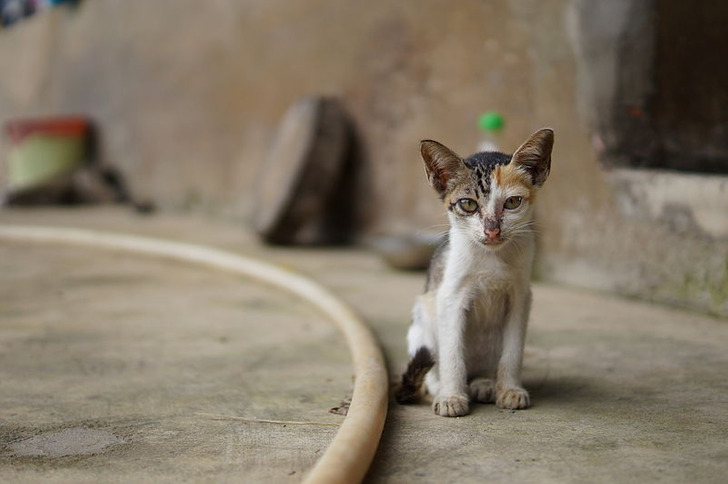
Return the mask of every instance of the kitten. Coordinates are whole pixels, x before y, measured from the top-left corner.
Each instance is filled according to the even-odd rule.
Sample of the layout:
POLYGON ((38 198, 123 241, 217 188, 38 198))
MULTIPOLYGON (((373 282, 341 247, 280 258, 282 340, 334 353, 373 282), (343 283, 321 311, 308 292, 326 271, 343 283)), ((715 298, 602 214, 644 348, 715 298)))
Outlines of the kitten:
POLYGON ((430 185, 437 191, 447 210, 450 223, 449 238, 436 252, 430 265, 424 294, 418 297, 413 309, 413 321, 408 333, 408 351, 412 358, 395 396, 401 404, 415 401, 423 381, 433 397, 433 410, 438 415, 452 417, 468 414, 471 401, 495 404, 506 409, 522 409, 530 406, 529 394, 522 386, 520 377, 524 342, 531 301, 530 280, 535 242, 533 213, 536 193, 548 177, 554 136, 551 129, 541 129, 532 135, 512 156, 495 152, 476 153, 465 160, 441 144, 430 140, 421 141, 421 151, 430 185))

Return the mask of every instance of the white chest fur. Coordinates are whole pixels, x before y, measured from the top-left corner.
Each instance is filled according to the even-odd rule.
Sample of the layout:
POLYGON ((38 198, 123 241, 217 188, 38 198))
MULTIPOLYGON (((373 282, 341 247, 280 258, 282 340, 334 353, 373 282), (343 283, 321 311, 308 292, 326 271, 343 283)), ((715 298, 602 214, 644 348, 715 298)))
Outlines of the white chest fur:
MULTIPOLYGON (((468 399, 473 390, 468 390, 469 382, 495 381, 502 372, 502 383, 517 390, 518 398, 527 399, 528 395, 520 387, 520 368, 525 330, 530 304, 529 278, 534 249, 534 242, 532 236, 513 242, 499 250, 491 250, 476 245, 466 239, 466 235, 451 231, 450 246, 445 258, 445 266, 440 284, 418 298, 413 311, 413 323, 408 334, 408 346, 411 356, 422 346, 432 349, 437 363, 426 379, 428 390, 434 395, 451 395, 447 398, 468 399)), ((519 401, 518 406, 527 405, 527 400, 519 401)))

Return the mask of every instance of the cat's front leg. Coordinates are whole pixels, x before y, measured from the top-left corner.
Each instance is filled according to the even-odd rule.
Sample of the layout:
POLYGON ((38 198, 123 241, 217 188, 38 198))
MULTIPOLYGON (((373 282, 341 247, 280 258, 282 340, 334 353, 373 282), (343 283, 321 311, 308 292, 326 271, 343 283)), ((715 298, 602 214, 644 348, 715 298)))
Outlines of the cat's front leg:
POLYGON ((530 407, 530 398, 528 393, 521 385, 521 370, 527 323, 531 304, 531 295, 529 287, 525 287, 515 292, 512 296, 512 303, 503 333, 503 345, 501 357, 498 365, 496 389, 496 405, 502 408, 513 409, 524 409, 530 407))
POLYGON ((467 374, 462 341, 464 332, 466 300, 466 295, 464 291, 454 293, 447 291, 442 291, 438 294, 437 307, 437 318, 438 354, 437 369, 439 373, 439 387, 433 401, 433 409, 436 414, 448 417, 455 417, 469 414, 469 402, 467 382, 467 374))

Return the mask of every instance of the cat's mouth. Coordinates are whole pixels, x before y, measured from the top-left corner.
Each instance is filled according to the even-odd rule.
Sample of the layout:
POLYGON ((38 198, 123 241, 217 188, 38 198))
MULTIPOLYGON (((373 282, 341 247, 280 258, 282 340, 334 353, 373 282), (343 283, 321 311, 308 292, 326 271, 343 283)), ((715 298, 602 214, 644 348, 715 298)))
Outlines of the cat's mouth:
POLYGON ((485 246, 489 248, 495 249, 498 248, 503 245, 505 241, 502 237, 492 238, 487 238, 487 237, 479 240, 480 243, 485 246))

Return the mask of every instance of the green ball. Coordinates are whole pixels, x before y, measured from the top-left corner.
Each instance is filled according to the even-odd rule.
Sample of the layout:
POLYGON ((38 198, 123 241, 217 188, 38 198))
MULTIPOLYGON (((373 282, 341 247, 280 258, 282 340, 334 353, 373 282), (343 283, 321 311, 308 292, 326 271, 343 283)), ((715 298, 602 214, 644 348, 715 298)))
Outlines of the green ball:
POLYGON ((478 126, 481 130, 488 131, 499 131, 503 128, 505 123, 504 118, 500 113, 494 111, 490 111, 481 115, 478 119, 478 126))

